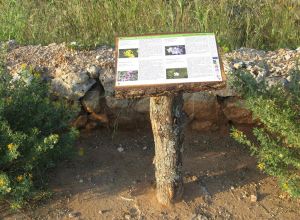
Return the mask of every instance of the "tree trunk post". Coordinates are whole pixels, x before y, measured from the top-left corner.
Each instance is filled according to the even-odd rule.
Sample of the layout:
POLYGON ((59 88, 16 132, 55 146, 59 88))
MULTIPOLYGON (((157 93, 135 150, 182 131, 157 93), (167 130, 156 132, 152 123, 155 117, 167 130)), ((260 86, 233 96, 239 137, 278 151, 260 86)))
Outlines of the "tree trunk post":
POLYGON ((155 157, 154 162, 155 166, 156 188, 156 195, 159 202, 164 205, 169 205, 176 200, 180 199, 183 193, 182 163, 183 142, 184 136, 183 131, 184 125, 183 100, 182 92, 181 94, 167 96, 153 97, 150 98, 150 116, 155 145, 155 157))

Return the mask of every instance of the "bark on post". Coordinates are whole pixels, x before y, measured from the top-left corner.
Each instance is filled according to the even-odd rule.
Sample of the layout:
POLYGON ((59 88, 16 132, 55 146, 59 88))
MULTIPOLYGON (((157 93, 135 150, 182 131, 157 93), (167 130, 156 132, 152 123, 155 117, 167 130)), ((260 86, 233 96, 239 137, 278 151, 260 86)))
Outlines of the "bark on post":
POLYGON ((150 98, 150 115, 155 145, 155 157, 154 162, 155 166, 156 188, 156 193, 158 201, 165 206, 182 197, 183 191, 182 166, 182 157, 183 147, 182 145, 184 137, 183 131, 184 121, 184 114, 182 110, 183 106, 183 98, 181 92, 180 94, 167 96, 153 97, 150 98))

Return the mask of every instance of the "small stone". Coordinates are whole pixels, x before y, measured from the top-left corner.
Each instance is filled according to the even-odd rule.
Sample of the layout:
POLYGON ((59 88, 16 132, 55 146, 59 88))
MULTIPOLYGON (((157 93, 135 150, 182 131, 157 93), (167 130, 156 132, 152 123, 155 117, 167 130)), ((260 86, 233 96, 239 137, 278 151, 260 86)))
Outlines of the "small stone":
POLYGON ((240 69, 244 67, 245 66, 243 62, 237 62, 239 63, 234 63, 233 66, 235 69, 240 69))
POLYGON ((256 78, 256 81, 259 83, 263 81, 264 79, 264 77, 260 75, 259 74, 256 78))
POLYGON ((250 201, 254 203, 257 202, 257 195, 251 194, 250 197, 250 201))
POLYGON ((144 148, 143 146, 143 150, 147 150, 147 149, 146 145, 144 148))
POLYGON ((232 185, 230 189, 233 190, 235 189, 232 185))
POLYGON ((76 218, 80 216, 82 214, 79 212, 73 212, 69 213, 68 217, 71 218, 76 218))
POLYGON ((204 215, 200 214, 196 214, 192 216, 191 219, 192 220, 208 220, 208 218, 204 215))
POLYGON ((293 81, 292 80, 292 76, 290 75, 285 79, 289 82, 293 81))
POLYGON ((131 215, 129 214, 125 214, 124 217, 124 219, 129 220, 131 219, 131 215))
POLYGON ((118 147, 117 149, 119 153, 120 151, 120 153, 124 151, 124 148, 123 147, 118 147))
POLYGON ((81 179, 80 178, 79 183, 83 183, 83 179, 81 179))
POLYGON ((7 43, 8 49, 10 50, 15 48, 17 44, 15 40, 9 40, 7 43))
POLYGON ((191 177, 192 182, 193 181, 194 182, 198 180, 198 177, 194 175, 191 177))

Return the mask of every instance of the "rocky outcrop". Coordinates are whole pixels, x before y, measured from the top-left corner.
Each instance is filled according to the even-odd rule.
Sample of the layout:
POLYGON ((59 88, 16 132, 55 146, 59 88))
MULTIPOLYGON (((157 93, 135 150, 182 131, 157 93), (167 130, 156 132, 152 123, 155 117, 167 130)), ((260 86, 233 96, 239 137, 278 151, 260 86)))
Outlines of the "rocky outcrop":
POLYGON ((225 116, 228 121, 234 124, 248 124, 250 125, 254 123, 255 121, 253 120, 251 112, 244 108, 243 101, 235 97, 230 97, 226 99, 225 99, 223 103, 223 107, 222 110, 225 116))
MULTIPOLYGON (((115 79, 114 66, 114 55, 113 48, 105 47, 101 47, 88 51, 79 51, 72 49, 67 44, 51 44, 47 46, 19 46, 14 42, 11 41, 6 44, 8 48, 7 65, 7 69, 13 74, 17 74, 24 64, 33 68, 40 73, 44 79, 50 82, 53 93, 70 100, 77 101, 82 104, 82 109, 81 113, 73 123, 75 127, 92 129, 98 126, 105 125, 121 125, 139 124, 143 126, 149 119, 149 98, 131 100, 127 99, 123 100, 116 99, 114 96, 114 83, 115 79)), ((242 101, 237 98, 238 94, 229 87, 223 90, 211 92, 205 92, 189 94, 184 94, 184 109, 190 120, 190 126, 194 129, 204 131, 214 130, 225 124, 253 124, 251 113, 244 108, 242 101)), ((290 82, 289 72, 296 68, 297 60, 300 60, 300 48, 296 50, 282 49, 275 51, 264 51, 245 48, 240 49, 223 55, 223 61, 226 74, 241 70, 245 70, 250 72, 258 82, 265 80, 271 85, 279 83, 286 85, 290 82)))
POLYGON ((191 121, 191 127, 196 130, 201 130, 205 131, 214 130, 218 128, 219 126, 220 118, 222 114, 222 112, 221 105, 219 104, 216 96, 205 92, 200 92, 202 93, 185 94, 184 97, 184 110, 188 115, 191 121))

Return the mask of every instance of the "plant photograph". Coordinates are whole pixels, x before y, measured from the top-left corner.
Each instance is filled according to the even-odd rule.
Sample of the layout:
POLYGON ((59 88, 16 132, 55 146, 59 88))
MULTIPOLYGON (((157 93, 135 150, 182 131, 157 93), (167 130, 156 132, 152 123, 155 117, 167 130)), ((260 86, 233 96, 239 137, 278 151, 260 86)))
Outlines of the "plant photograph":
POLYGON ((129 71, 118 71, 118 81, 137 81, 138 79, 138 71, 136 70, 131 70, 129 71))
POLYGON ((119 58, 137 58, 138 56, 138 49, 136 48, 132 48, 134 49, 119 49, 119 58))
POLYGON ((168 68, 170 69, 166 69, 166 78, 169 79, 175 79, 188 78, 187 68, 168 68))
POLYGON ((177 45, 173 46, 165 46, 165 55, 167 56, 178 55, 182 55, 186 54, 185 45, 177 45))

